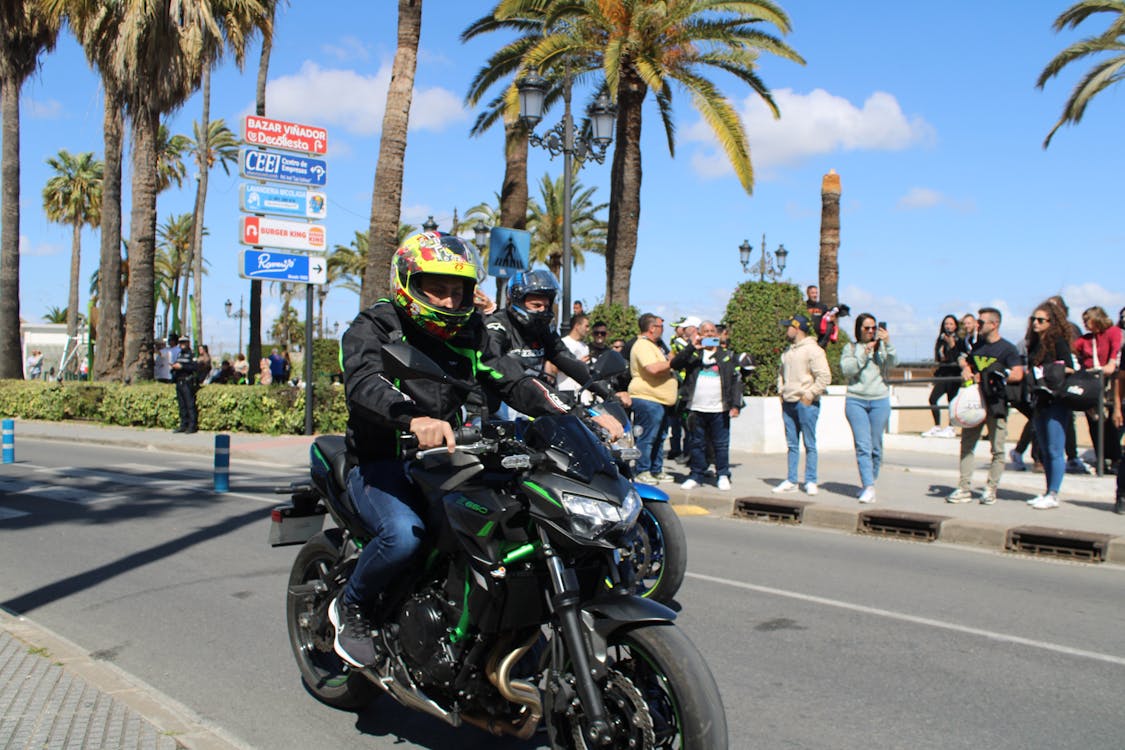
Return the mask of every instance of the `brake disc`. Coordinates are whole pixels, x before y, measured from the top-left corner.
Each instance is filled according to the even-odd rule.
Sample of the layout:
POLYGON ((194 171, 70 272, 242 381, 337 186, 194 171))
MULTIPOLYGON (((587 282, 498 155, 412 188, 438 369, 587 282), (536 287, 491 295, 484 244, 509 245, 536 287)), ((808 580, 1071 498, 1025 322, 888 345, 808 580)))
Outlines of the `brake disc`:
MULTIPOLYGON (((641 692, 631 680, 623 674, 613 671, 603 690, 603 697, 608 719, 615 732, 615 746, 639 750, 653 750, 656 742, 652 718, 647 705, 641 692)), ((571 722, 572 740, 575 748, 590 750, 583 733, 583 722, 577 719, 571 722)))

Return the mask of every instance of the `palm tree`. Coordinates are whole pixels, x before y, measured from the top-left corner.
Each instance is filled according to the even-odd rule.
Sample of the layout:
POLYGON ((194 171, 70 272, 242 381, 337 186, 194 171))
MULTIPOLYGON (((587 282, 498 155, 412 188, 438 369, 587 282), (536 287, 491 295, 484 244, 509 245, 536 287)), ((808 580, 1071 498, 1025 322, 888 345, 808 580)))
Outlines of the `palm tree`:
POLYGON ((1125 78, 1125 3, 1121 0, 1082 0, 1063 12, 1053 23, 1054 31, 1059 32, 1067 28, 1075 29, 1085 20, 1097 13, 1112 13, 1116 16, 1105 31, 1099 35, 1082 39, 1072 44, 1052 59, 1037 80, 1037 87, 1043 89, 1049 80, 1058 75, 1068 64, 1096 55, 1108 52, 1112 55, 1099 60, 1074 88, 1064 106, 1063 113, 1042 143, 1045 150, 1057 130, 1066 123, 1079 124, 1086 108, 1095 95, 1125 78))
MULTIPOLYGON (((557 277, 561 276, 563 257, 562 247, 564 190, 562 176, 553 181, 545 174, 540 183, 540 192, 543 202, 542 206, 533 200, 530 210, 529 227, 532 231, 532 241, 530 253, 530 264, 539 263, 544 265, 557 277)), ((571 246, 573 267, 580 268, 584 266, 584 252, 604 255, 606 223, 596 215, 607 208, 607 204, 594 205, 591 200, 596 188, 584 188, 576 181, 572 187, 572 204, 571 211, 572 229, 571 246)))
POLYGON ((47 163, 56 173, 49 179, 43 191, 43 207, 48 220, 72 226, 72 252, 68 303, 67 336, 72 341, 77 335, 81 254, 81 233, 83 226, 99 226, 101 220, 102 186, 104 165, 90 151, 74 155, 63 149, 54 157, 48 158, 47 163))
POLYGON ((631 271, 635 256, 640 212, 642 104, 651 89, 662 116, 670 152, 674 155, 673 82, 688 92, 694 106, 714 132, 747 193, 753 190, 753 171, 744 127, 730 101, 704 73, 709 69, 725 72, 742 81, 766 103, 776 118, 780 113, 767 87, 755 72, 761 50, 802 64, 804 60, 777 37, 760 30, 765 23, 787 34, 791 28, 786 13, 771 0, 687 0, 657 3, 640 0, 548 2, 544 0, 501 0, 495 13, 500 20, 543 18, 542 37, 524 54, 523 66, 557 82, 600 72, 619 110, 612 168, 608 234, 606 302, 628 304, 631 271))
POLYGON ((396 233, 399 226, 407 133, 421 27, 422 0, 398 0, 398 39, 382 126, 379 153, 374 182, 368 241, 369 255, 363 281, 361 304, 366 307, 388 293, 390 261, 396 248, 396 233))
POLYGON ((185 319, 180 317, 178 302, 182 295, 186 297, 187 287, 187 280, 191 272, 188 259, 191 248, 193 232, 193 218, 191 213, 185 213, 175 216, 169 216, 163 225, 157 229, 157 254, 154 261, 155 299, 165 304, 163 318, 165 331, 183 332, 185 319), (172 319, 169 327, 169 311, 171 311, 172 319))
POLYGON ((161 122, 158 129, 156 144, 157 164, 157 192, 162 193, 174 184, 181 188, 187 172, 187 166, 184 161, 184 155, 189 149, 191 145, 191 139, 181 134, 172 135, 164 122, 161 122))
POLYGON ((69 316, 68 308, 60 308, 56 306, 48 308, 42 319, 49 324, 61 324, 66 323, 69 316))
POLYGON ((40 55, 54 47, 58 31, 58 21, 41 13, 33 0, 6 0, 0 7, 0 127, 2 131, 2 145, 0 155, 0 305, 0 378, 23 378, 23 368, 20 335, 19 269, 20 199, 20 165, 19 161, 20 125, 19 102, 23 83, 37 68, 40 55))

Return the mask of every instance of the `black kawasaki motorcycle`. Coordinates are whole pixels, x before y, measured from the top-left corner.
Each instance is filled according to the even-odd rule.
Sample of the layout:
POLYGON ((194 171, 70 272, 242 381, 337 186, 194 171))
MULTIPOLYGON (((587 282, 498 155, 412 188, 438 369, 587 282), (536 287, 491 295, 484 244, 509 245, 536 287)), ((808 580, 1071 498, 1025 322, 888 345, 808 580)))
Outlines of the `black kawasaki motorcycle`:
MULTIPOLYGON (((320 701, 348 710, 364 706, 378 687, 406 707, 438 717, 453 726, 473 725, 494 734, 530 738, 543 723, 552 749, 609 748, 723 750, 728 747, 726 720, 717 685, 701 654, 673 622, 676 614, 660 604, 631 594, 630 535, 641 510, 641 499, 603 443, 578 417, 567 415, 539 418, 525 425, 502 421, 459 431, 457 449, 407 450, 409 475, 430 501, 428 553, 415 571, 387 591, 375 616, 378 662, 363 669, 352 669, 335 654, 328 606, 345 585, 367 536, 346 491, 344 438, 318 437, 311 448, 311 482, 290 487, 292 503, 272 511, 271 544, 302 544, 288 580, 287 619, 291 645, 306 686, 320 701), (321 532, 324 516, 330 515, 338 527, 321 532)), ((384 360, 393 378, 423 378, 456 384, 434 363, 404 344, 384 347, 384 360)))

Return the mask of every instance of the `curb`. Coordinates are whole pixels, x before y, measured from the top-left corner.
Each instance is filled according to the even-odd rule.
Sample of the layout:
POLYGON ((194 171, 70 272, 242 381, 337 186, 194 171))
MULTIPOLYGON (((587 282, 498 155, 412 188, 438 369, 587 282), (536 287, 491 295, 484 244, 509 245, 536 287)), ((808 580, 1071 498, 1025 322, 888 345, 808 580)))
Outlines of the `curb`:
POLYGON ((757 521, 803 525, 865 535, 879 535, 911 540, 974 546, 1012 554, 1099 563, 1125 564, 1125 537, 1090 531, 1036 527, 1025 524, 1010 526, 915 512, 844 508, 801 501, 780 501, 775 498, 748 496, 734 499, 725 510, 733 517, 757 521))
POLYGON ((0 628, 16 640, 34 649, 73 676, 131 710, 185 750, 250 750, 250 746, 228 735, 222 730, 209 724, 189 708, 113 664, 93 658, 77 644, 26 618, 0 608, 0 628))

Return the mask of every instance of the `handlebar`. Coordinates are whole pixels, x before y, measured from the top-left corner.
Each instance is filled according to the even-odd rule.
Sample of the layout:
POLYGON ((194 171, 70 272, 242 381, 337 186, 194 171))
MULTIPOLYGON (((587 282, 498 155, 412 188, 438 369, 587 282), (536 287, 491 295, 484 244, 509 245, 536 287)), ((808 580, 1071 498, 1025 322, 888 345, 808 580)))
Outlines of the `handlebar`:
MULTIPOLYGON (((476 427, 460 427, 453 430, 456 445, 455 450, 462 450, 462 452, 470 452, 479 451, 481 447, 487 444, 483 442, 480 429, 476 427)), ((419 450, 417 436, 408 433, 400 436, 400 446, 403 458, 412 459, 448 452, 448 447, 444 445, 434 448, 419 450)))

